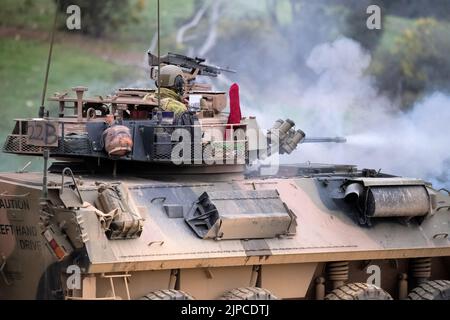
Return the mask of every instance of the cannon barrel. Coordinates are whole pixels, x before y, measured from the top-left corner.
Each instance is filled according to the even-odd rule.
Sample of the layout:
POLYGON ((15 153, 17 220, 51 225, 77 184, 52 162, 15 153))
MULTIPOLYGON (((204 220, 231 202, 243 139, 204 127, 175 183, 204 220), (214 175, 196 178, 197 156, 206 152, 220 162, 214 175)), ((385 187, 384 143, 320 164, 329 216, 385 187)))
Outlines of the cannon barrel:
POLYGON ((346 143, 347 141, 348 140, 344 137, 307 137, 302 140, 302 143, 346 143))

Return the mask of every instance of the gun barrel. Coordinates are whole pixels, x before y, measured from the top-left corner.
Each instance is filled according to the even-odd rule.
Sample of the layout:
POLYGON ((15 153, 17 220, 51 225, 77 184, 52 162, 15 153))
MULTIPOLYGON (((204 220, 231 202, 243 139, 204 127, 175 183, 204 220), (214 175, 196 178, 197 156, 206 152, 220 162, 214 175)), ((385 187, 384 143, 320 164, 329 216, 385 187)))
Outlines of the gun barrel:
POLYGON ((308 137, 303 140, 302 143, 346 143, 347 141, 348 140, 344 137, 308 137))
POLYGON ((180 66, 178 67, 189 69, 198 69, 198 74, 201 75, 213 77, 217 77, 221 72, 227 72, 236 73, 236 71, 231 69, 212 65, 208 65, 204 63, 206 59, 196 57, 194 58, 174 53, 169 53, 163 56, 162 55, 158 61, 158 57, 150 52, 148 52, 148 62, 151 67, 155 67, 159 65, 159 63, 180 66))

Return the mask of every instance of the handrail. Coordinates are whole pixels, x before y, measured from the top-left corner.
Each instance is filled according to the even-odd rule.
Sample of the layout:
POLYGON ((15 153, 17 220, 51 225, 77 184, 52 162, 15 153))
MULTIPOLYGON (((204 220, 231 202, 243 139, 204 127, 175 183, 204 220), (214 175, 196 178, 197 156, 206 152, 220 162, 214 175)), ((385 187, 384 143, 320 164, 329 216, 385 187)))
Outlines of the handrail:
POLYGON ((83 200, 80 192, 73 174, 72 170, 68 167, 67 167, 63 169, 61 177, 62 181, 61 184, 60 195, 62 195, 64 191, 64 178, 66 174, 66 172, 69 172, 70 175, 74 184, 76 190, 80 199, 81 203, 83 203, 83 200))

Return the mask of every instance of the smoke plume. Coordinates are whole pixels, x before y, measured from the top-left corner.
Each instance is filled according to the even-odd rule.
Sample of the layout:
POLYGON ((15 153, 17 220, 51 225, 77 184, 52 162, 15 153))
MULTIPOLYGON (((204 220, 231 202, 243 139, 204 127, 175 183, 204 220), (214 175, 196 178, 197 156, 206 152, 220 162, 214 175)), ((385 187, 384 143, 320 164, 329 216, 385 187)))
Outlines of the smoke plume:
MULTIPOLYGON (((270 114, 247 109, 247 112, 259 114, 265 127, 269 127, 276 118, 292 118, 299 128, 303 129, 308 136, 331 136, 342 135, 348 138, 347 144, 304 144, 284 160, 291 163, 308 161, 323 163, 355 164, 359 167, 380 169, 384 172, 398 175, 422 178, 435 183, 439 186, 448 186, 450 175, 450 152, 449 148, 450 128, 448 121, 450 117, 450 97, 438 92, 431 93, 406 113, 400 111, 395 102, 380 94, 375 87, 373 79, 365 73, 371 62, 371 56, 355 41, 345 38, 340 38, 332 42, 318 45, 311 52, 306 62, 308 67, 317 74, 317 79, 299 91, 285 94, 282 107, 274 109, 269 106, 274 100, 266 100, 259 110, 269 109, 277 111, 270 114)), ((282 90, 280 82, 280 88, 272 88, 272 92, 282 90)))

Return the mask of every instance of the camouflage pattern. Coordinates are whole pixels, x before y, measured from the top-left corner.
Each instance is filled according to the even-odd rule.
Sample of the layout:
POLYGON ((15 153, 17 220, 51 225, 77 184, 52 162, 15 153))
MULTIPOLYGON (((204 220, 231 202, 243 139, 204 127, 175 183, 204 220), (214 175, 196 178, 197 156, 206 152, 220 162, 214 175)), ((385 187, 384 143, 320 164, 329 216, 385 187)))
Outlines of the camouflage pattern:
MULTIPOLYGON (((165 111, 169 111, 173 112, 178 115, 188 110, 186 106, 182 101, 182 98, 174 91, 168 88, 164 88, 160 88, 161 100, 161 109, 165 111)), ((157 103, 158 99, 158 92, 156 91, 155 93, 149 94, 144 97, 144 100, 153 101, 157 103)))

